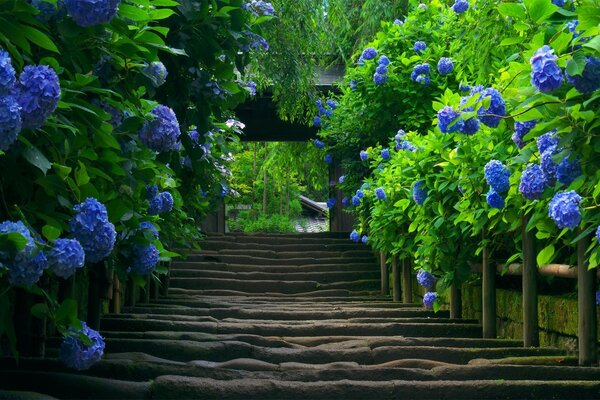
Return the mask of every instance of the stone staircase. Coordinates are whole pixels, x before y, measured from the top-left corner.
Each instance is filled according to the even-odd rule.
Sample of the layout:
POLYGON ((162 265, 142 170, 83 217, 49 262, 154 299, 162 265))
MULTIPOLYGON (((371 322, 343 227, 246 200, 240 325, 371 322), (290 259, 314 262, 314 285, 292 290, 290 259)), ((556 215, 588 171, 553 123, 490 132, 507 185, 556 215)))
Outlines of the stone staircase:
POLYGON ((344 233, 292 235, 211 235, 202 244, 203 250, 172 264, 169 295, 156 301, 125 309, 123 313, 106 315, 100 324, 107 346, 105 359, 86 372, 78 373, 67 370, 54 360, 21 359, 18 367, 4 360, 0 373, 0 398, 42 398, 39 393, 61 398, 245 399, 600 399, 600 369, 569 366, 574 360, 558 348, 523 348, 520 341, 501 339, 481 339, 481 328, 476 321, 450 319, 446 310, 435 314, 418 304, 400 305, 379 294, 379 268, 372 252, 364 245, 351 243, 344 233), (10 392, 6 390, 37 392, 29 397, 23 392, 10 392))

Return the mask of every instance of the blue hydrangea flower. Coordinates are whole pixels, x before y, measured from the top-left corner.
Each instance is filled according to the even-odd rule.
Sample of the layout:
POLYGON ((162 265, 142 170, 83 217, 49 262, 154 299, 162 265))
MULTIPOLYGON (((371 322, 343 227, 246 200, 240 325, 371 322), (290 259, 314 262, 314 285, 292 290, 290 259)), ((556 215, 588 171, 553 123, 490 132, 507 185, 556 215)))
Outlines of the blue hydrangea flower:
POLYGON ((336 199, 334 198, 329 198, 326 203, 328 209, 330 209, 334 208, 336 203, 336 199))
POLYGON ((427 188, 424 181, 422 180, 421 180, 414 183, 412 189, 412 195, 413 199, 418 205, 422 205, 425 201, 427 197, 428 193, 427 192, 427 188))
POLYGON ((577 91, 583 94, 591 93, 600 88, 600 58, 592 57, 586 57, 585 65, 581 75, 570 76, 567 71, 566 75, 568 83, 574 86, 577 91))
POLYGON ((369 153, 367 151, 363 150, 361 150, 360 153, 360 158, 363 162, 364 161, 368 160, 369 156, 369 153))
POLYGON ((4 264, 8 269, 8 281, 11 286, 30 286, 38 282, 44 271, 48 266, 46 255, 41 251, 37 251, 34 241, 28 228, 20 221, 14 222, 10 221, 6 221, 0 224, 0 233, 17 233, 24 237, 26 241, 25 247, 13 255, 0 251, 0 264, 4 264))
POLYGON ((600 290, 599 290, 597 291, 596 292, 595 298, 596 300, 596 305, 600 305, 600 290))
POLYGON ((454 66, 452 62, 449 58, 446 57, 442 57, 438 62, 437 68, 439 73, 442 75, 446 75, 451 73, 453 70, 454 66))
POLYGON ((519 186, 519 190, 525 199, 534 200, 539 199, 542 195, 547 185, 547 179, 540 165, 534 164, 529 164, 522 174, 519 186))
POLYGON ((380 187, 375 190, 376 197, 381 200, 385 200, 387 198, 384 189, 381 187, 380 187))
POLYGON ((596 237, 598 242, 600 243, 600 224, 597 228, 596 233, 596 237))
POLYGON ((159 61, 155 61, 144 67, 142 71, 145 76, 149 78, 154 88, 158 88, 165 83, 168 75, 168 72, 166 68, 163 63, 159 61))
POLYGON ((65 0, 65 4, 68 14, 72 17, 76 24, 82 27, 87 27, 106 23, 110 22, 117 12, 120 0, 65 0))
POLYGON ((464 92, 469 92, 471 90, 471 86, 467 84, 461 83, 459 85, 459 91, 464 92))
POLYGON ((528 121, 523 122, 515 121, 514 124, 514 132, 512 136, 512 140, 519 149, 522 149, 527 143, 523 142, 524 136, 532 130, 536 125, 538 121, 535 119, 528 121))
POLYGON ((350 239, 355 242, 358 243, 360 239, 360 234, 355 230, 353 230, 350 234, 350 239))
POLYGON ((358 58, 357 65, 362 67, 363 65, 364 67, 365 62, 364 58, 362 56, 362 55, 358 58))
POLYGON ((537 138, 536 142, 537 142, 538 151, 541 155, 548 149, 552 147, 556 147, 559 143, 559 139, 556 135, 557 130, 555 129, 542 135, 537 138))
POLYGON ((321 141, 318 139, 314 139, 314 145, 319 149, 323 149, 325 146, 325 144, 321 141))
POLYGON ((346 197, 345 196, 342 200, 342 206, 344 207, 348 207, 350 204, 350 200, 346 197))
POLYGON ((417 54, 421 54, 427 47, 426 43, 422 41, 418 41, 414 43, 413 49, 417 54))
POLYGON ((564 78, 563 77, 562 71, 556 62, 557 56, 553 54, 554 51, 550 46, 544 45, 534 53, 533 57, 530 59, 531 69, 531 83, 541 92, 551 92, 559 88, 562 84, 564 78))
POLYGON ((274 16, 275 11, 273 5, 269 2, 261 0, 251 0, 253 1, 243 3, 242 6, 243 9, 257 16, 261 15, 266 16, 274 16))
POLYGON ((404 141, 397 142, 396 147, 395 146, 396 151, 405 150, 413 152, 417 149, 415 145, 414 145, 410 142, 406 140, 402 140, 404 141))
POLYGON ((6 151, 17 139, 22 127, 22 123, 20 111, 20 108, 16 100, 13 96, 0 96, 0 150, 6 151))
POLYGON ((500 93, 494 88, 485 88, 481 93, 480 101, 483 101, 486 97, 490 97, 490 103, 487 109, 482 106, 477 110, 480 121, 486 126, 494 128, 498 126, 501 120, 501 117, 506 115, 505 101, 503 99, 500 93))
POLYGON ((581 220, 581 213, 579 208, 579 204, 582 198, 574 191, 570 191, 566 192, 561 192, 556 194, 550 202, 548 214, 550 218, 554 221, 558 228, 563 229, 565 228, 572 229, 578 226, 581 220))
POLYGON ((510 172, 506 166, 501 162, 497 160, 491 160, 485 165, 484 170, 484 175, 487 182, 496 192, 501 193, 507 192, 510 186, 509 182, 510 172))
POLYGON ((93 198, 88 198, 84 202, 79 204, 74 207, 76 214, 70 221, 69 226, 75 238, 79 241, 85 252, 85 257, 88 262, 97 263, 106 257, 112 252, 116 238, 116 233, 114 225, 109 222, 107 212, 105 206, 93 198))
POLYGON ((349 84, 350 87, 352 91, 356 90, 357 86, 358 86, 358 82, 355 80, 351 80, 349 84))
POLYGON ((122 110, 107 103, 98 99, 93 99, 91 103, 101 108, 105 112, 111 116, 111 119, 108 121, 115 130, 120 127, 124 118, 124 114, 122 110))
MULTIPOLYGON (((476 118, 472 117, 466 120, 463 120, 464 122, 463 126, 459 129, 459 133, 460 132, 467 135, 473 135, 480 130, 480 121, 476 118)), ((469 112, 474 110, 474 106, 465 107, 466 104, 471 97, 472 96, 465 96, 460 98, 460 105, 461 111, 465 112, 469 112)))
POLYGON ((176 116, 172 109, 163 105, 159 105, 152 110, 153 120, 146 120, 139 134, 141 142, 149 148, 158 152, 178 151, 180 147, 179 137, 181 133, 179 124, 176 116))
POLYGON ((376 73, 378 74, 383 75, 387 74, 388 70, 387 66, 382 64, 380 66, 379 64, 377 68, 376 69, 376 73))
POLYGON ((381 151, 381 158, 382 156, 383 160, 387 160, 386 161, 390 159, 390 153, 389 149, 386 148, 381 151))
POLYGON ((316 117, 315 115, 313 122, 313 126, 320 128, 322 124, 321 122, 321 118, 317 115, 316 117))
POLYGON ((331 99, 328 99, 326 102, 327 105, 333 110, 337 109, 338 107, 338 103, 335 101, 331 99))
POLYGON ((333 162, 333 158, 331 154, 327 153, 326 155, 325 153, 324 159, 325 163, 330 164, 334 163, 333 162))
POLYGON ((66 11, 63 0, 59 0, 54 4, 47 1, 41 0, 31 0, 31 5, 36 8, 40 12, 35 17, 40 21, 46 23, 54 19, 58 20, 63 18, 66 13, 66 11))
POLYGON ((377 50, 373 48, 366 48, 363 52, 361 56, 362 59, 366 60, 370 60, 374 59, 377 55, 377 50))
POLYGON ((15 93, 17 101, 21 109, 22 128, 36 129, 43 126, 48 117, 54 112, 60 99, 61 92, 58 77, 53 69, 45 65, 35 66, 28 65, 23 69, 15 88, 15 93))
POLYGON ((464 121, 459 118, 461 113, 450 106, 446 106, 440 110, 437 115, 439 120, 438 127, 442 133, 448 133, 455 132, 461 129, 464 125, 464 121), (454 121, 454 123, 450 128, 450 126, 454 121))
POLYGON ((397 133, 394 138, 396 141, 400 141, 403 140, 406 135, 406 133, 403 129, 399 129, 397 132, 397 133))
POLYGON ((556 177, 558 181, 565 186, 569 186, 576 178, 580 176, 582 172, 579 163, 578 159, 574 159, 573 161, 569 161, 569 157, 567 155, 558 165, 556 171, 556 177))
POLYGON ((551 2, 555 5, 559 7, 563 7, 565 2, 565 0, 551 0, 551 2))
POLYGON ((384 65, 386 66, 390 64, 390 61, 388 57, 384 55, 381 55, 378 61, 379 66, 380 65, 384 65))
POLYGON ((456 0, 452 7, 453 11, 458 14, 459 14, 463 13, 467 11, 469 7, 469 5, 468 1, 464 0, 456 0))
POLYGON ((433 305, 437 298, 437 293, 435 292, 428 292, 424 295, 423 300, 423 305, 428 309, 432 309, 433 305))
POLYGON ((78 241, 73 239, 57 239, 54 243, 53 247, 48 254, 49 266, 54 274, 64 279, 67 279, 75 273, 77 269, 83 268, 85 261, 85 256, 84 249, 78 241))
POLYGON ((240 44, 240 47, 243 52, 248 52, 252 50, 259 51, 269 51, 269 45, 265 38, 251 31, 247 31, 243 33, 246 37, 246 40, 244 44, 240 44))
POLYGON ((556 146, 553 146, 545 150, 541 155, 541 167, 544 174, 546 178, 546 182, 548 186, 553 186, 556 182, 558 165, 553 161, 553 156, 558 152, 556 146))
POLYGON ((155 239, 159 239, 159 234, 158 230, 154 224, 148 221, 144 221, 139 224, 139 229, 143 232, 150 232, 155 239))
POLYGON ((403 21, 402 21, 399 19, 395 19, 393 23, 395 25, 403 25, 403 21))
POLYGON ((359 206, 361 202, 361 198, 356 195, 354 196, 353 196, 351 201, 353 206, 359 206))
POLYGON ((159 262, 159 251, 153 243, 148 245, 134 245, 132 253, 133 260, 132 261, 131 270, 139 275, 147 275, 151 273, 159 262))
POLYGON ((345 175, 341 175, 338 180, 339 183, 342 184, 345 182, 346 177, 345 175))
POLYGON ((158 195, 159 191, 159 189, 157 185, 147 185, 146 188, 146 199, 150 201, 151 200, 158 195))
POLYGON ((356 195, 358 198, 362 198, 364 197, 364 193, 363 190, 359 189, 356 191, 356 195))
POLYGON ((418 64, 413 67, 413 71, 411 73, 411 80, 415 82, 420 83, 425 85, 428 84, 429 80, 430 67, 428 63, 424 63, 422 64, 418 64))
POLYGON ((172 195, 168 192, 161 192, 155 196, 152 200, 150 200, 148 211, 148 215, 156 215, 172 211, 173 205, 173 199, 172 195))
POLYGON ((329 109, 326 109, 324 112, 324 114, 328 117, 332 117, 333 115, 333 110, 329 109))
POLYGON ((491 187, 486 196, 486 200, 489 206, 493 208, 501 209, 504 208, 505 202, 505 200, 503 196, 502 196, 498 193, 492 188, 491 187))
POLYGON ((0 95, 5 95, 10 93, 14 86, 16 81, 16 74, 14 69, 12 63, 10 56, 6 51, 0 49, 0 95))
POLYGON ((435 276, 429 272, 424 270, 420 270, 417 274, 417 280, 419 284, 423 287, 427 289, 431 289, 435 286, 436 280, 435 276))
POLYGON ((252 81, 245 82, 243 86, 249 91, 250 96, 255 96, 257 93, 257 85, 256 83, 252 81))
POLYGON ((368 244, 369 240, 368 236, 367 235, 363 235, 361 239, 361 242, 364 244, 368 244))
POLYGON ((373 80, 376 85, 381 85, 387 82, 388 78, 388 76, 386 75, 382 75, 378 73, 375 73, 373 76, 373 80))
POLYGON ((69 329, 69 332, 62 342, 59 357, 62 362, 69 367, 78 370, 84 370, 89 369, 92 365, 101 360, 104 353, 105 345, 104 340, 97 331, 90 328, 82 320, 82 330, 69 329), (92 345, 86 345, 78 338, 77 334, 83 334, 91 340, 92 345))
POLYGON ((420 84, 423 86, 429 86, 430 82, 430 76, 420 75, 416 78, 415 82, 420 84))

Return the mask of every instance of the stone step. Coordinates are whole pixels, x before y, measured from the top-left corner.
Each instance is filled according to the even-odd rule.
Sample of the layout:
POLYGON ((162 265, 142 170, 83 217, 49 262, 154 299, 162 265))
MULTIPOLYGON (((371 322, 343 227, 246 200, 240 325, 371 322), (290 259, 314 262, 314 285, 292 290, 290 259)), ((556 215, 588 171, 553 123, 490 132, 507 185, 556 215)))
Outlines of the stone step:
POLYGON ((265 250, 225 249, 220 250, 205 250, 188 253, 188 258, 200 256, 212 257, 229 256, 248 256, 257 258, 272 259, 288 259, 309 258, 320 259, 343 258, 357 258, 370 260, 376 263, 376 258, 371 250, 328 251, 323 249, 312 251, 279 251, 265 250))
POLYGON ((290 294, 332 289, 361 290, 377 290, 380 286, 380 281, 377 279, 366 279, 353 281, 326 283, 320 283, 316 281, 304 280, 293 281, 291 280, 259 280, 237 279, 213 278, 186 278, 172 277, 169 282, 171 288, 177 288, 203 290, 215 289, 218 290, 225 290, 242 291, 246 293, 258 293, 273 292, 285 294, 290 294))
POLYGON ((173 261, 170 268, 181 270, 185 269, 193 270, 243 272, 283 273, 300 273, 329 272, 346 272, 369 271, 377 270, 379 267, 373 263, 359 263, 329 264, 323 263, 315 264, 295 265, 293 264, 281 265, 272 260, 268 263, 263 265, 249 264, 234 264, 209 261, 173 261))
MULTIPOLYGON (((262 294, 266 298, 270 297, 277 298, 289 298, 282 301, 293 301, 301 297, 309 298, 313 301, 319 301, 318 298, 322 297, 325 302, 335 299, 338 301, 348 300, 361 301, 366 301, 379 295, 379 291, 338 289, 322 289, 303 292, 290 293, 272 292, 266 292, 260 293, 226 289, 193 289, 177 288, 171 287, 168 294, 195 296, 243 296, 256 298, 257 294, 262 294)), ((280 301, 280 299, 276 299, 273 301, 280 301)))
MULTIPOLYGON (((324 242, 321 240, 315 240, 312 243, 306 240, 295 243, 281 243, 278 241, 271 243, 261 243, 243 242, 227 240, 207 240, 200 243, 202 251, 213 250, 233 249, 238 250, 262 250, 280 252, 284 252, 305 251, 309 252, 314 251, 330 251, 334 252, 355 251, 366 253, 373 254, 369 247, 362 244, 355 244, 348 240, 341 240, 333 242, 324 242)), ((195 253, 198 251, 191 251, 195 253)))
POLYGON ((374 257, 356 257, 352 256, 346 257, 306 257, 301 254, 296 258, 284 258, 262 257, 256 257, 243 254, 236 255, 215 253, 209 254, 200 253, 190 255, 185 259, 188 261, 203 261, 220 262, 234 264, 259 265, 303 265, 326 264, 369 264, 373 265, 376 261, 374 257))
POLYGON ((323 272, 287 272, 283 273, 263 272, 237 272, 210 270, 183 268, 170 268, 170 274, 171 278, 207 278, 248 280, 252 281, 257 280, 274 280, 285 281, 283 280, 298 281, 307 280, 322 283, 328 283, 348 281, 355 281, 363 279, 378 280, 380 277, 380 271, 371 270, 350 272, 343 271, 323 272))
POLYGON ((236 232, 224 234, 207 234, 204 240, 232 240, 240 242, 263 243, 280 243, 288 241, 293 243, 304 242, 320 242, 324 243, 338 241, 348 242, 350 232, 331 232, 309 233, 294 233, 286 234, 264 233, 248 234, 236 232))
POLYGON ((105 331, 198 331, 210 333, 231 334, 240 333, 267 336, 327 336, 346 335, 369 336, 386 336, 397 335, 415 337, 459 337, 474 338, 481 337, 481 326, 473 324, 458 323, 448 324, 431 322, 425 323, 332 323, 317 321, 311 321, 302 325, 288 324, 284 321, 277 323, 257 323, 215 322, 171 321, 152 319, 131 320, 119 318, 102 318, 101 329, 105 331))
POLYGON ((287 295, 278 295, 280 296, 261 294, 248 295, 213 296, 203 295, 201 296, 190 294, 185 289, 176 289, 175 292, 180 292, 179 294, 173 293, 166 297, 161 297, 151 303, 137 303, 141 305, 152 307, 178 306, 199 307, 209 308, 214 307, 255 307, 288 306, 304 308, 314 307, 317 308, 332 307, 353 308, 389 308, 393 309, 418 308, 423 308, 423 304, 415 303, 406 304, 391 301, 390 297, 382 296, 355 297, 337 296, 322 296, 311 298, 301 296, 287 295))

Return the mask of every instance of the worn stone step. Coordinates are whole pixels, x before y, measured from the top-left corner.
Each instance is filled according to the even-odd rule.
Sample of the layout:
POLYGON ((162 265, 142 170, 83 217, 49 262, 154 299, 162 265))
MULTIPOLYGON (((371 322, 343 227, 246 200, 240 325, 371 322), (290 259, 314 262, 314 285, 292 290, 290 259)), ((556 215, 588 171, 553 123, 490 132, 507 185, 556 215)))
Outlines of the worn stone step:
POLYGON ((471 381, 408 381, 396 380, 383 382, 350 380, 319 382, 304 382, 263 379, 218 380, 207 378, 199 378, 168 375, 159 377, 153 383, 153 394, 159 398, 170 399, 192 398, 215 399, 338 399, 413 399, 417 400, 428 399, 505 399, 509 398, 520 399, 528 398, 542 399, 546 398, 561 399, 597 399, 600 395, 600 382, 594 381, 499 381, 495 379, 471 381))
POLYGON ((224 234, 207 234, 204 240, 232 240, 240 242, 261 243, 280 243, 317 242, 321 242, 323 243, 341 241, 348 243, 349 239, 350 232, 331 232, 309 233, 278 234, 268 233, 247 234, 235 232, 224 234))
POLYGON ((289 280, 259 280, 237 279, 215 278, 186 278, 172 277, 170 280, 170 287, 175 288, 208 290, 211 289, 241 291, 248 293, 258 293, 273 292, 287 294, 309 292, 317 290, 339 289, 354 290, 377 290, 380 285, 380 281, 376 279, 366 279, 353 281, 326 283, 320 283, 316 281, 302 280, 295 281, 289 280))
POLYGON ((292 271, 280 273, 268 272, 237 272, 210 270, 183 268, 170 268, 170 274, 171 278, 201 278, 210 279, 214 278, 221 279, 227 279, 248 280, 252 281, 257 280, 301 281, 304 280, 315 281, 321 283, 329 283, 349 281, 355 281, 363 279, 375 280, 379 280, 380 276, 380 272, 373 269, 353 272, 340 271, 314 272, 292 272, 292 271))
POLYGON ((329 264, 323 263, 299 265, 290 264, 284 265, 277 264, 277 261, 271 260, 269 263, 261 265, 251 264, 233 264, 210 261, 173 261, 170 268, 180 270, 184 269, 209 271, 214 270, 219 271, 242 272, 286 273, 298 273, 302 272, 306 273, 317 272, 345 272, 368 271, 376 270, 380 267, 373 263, 345 263, 341 264, 337 263, 329 264))
POLYGON ((192 294, 183 289, 176 289, 178 293, 172 293, 167 297, 162 297, 149 303, 139 305, 159 307, 170 306, 207 307, 205 308, 218 307, 259 306, 261 305, 268 308, 270 305, 308 307, 321 307, 388 308, 396 309, 401 308, 423 308, 423 304, 415 303, 406 304, 391 301, 390 297, 380 296, 351 297, 343 296, 328 296, 324 295, 311 298, 307 297, 290 295, 279 295, 279 296, 263 294, 246 295, 212 296, 204 295, 200 296, 192 294))
POLYGON ((343 258, 359 258, 369 260, 376 262, 376 259, 372 251, 368 249, 364 250, 353 250, 341 251, 327 250, 323 249, 310 251, 306 250, 302 251, 282 251, 253 249, 249 250, 243 249, 222 249, 220 250, 206 250, 188 253, 188 257, 205 256, 211 256, 215 257, 224 256, 248 256, 257 258, 272 259, 288 259, 309 258, 320 259, 343 258))
POLYGON ((287 300, 276 299, 273 301, 293 301, 301 297, 305 298, 309 298, 314 301, 321 297, 327 302, 334 299, 338 301, 349 300, 362 301, 366 301, 379 295, 379 291, 338 289, 321 289, 302 292, 289 293, 273 292, 251 292, 229 289, 190 289, 171 287, 168 294, 195 296, 244 296, 254 298, 257 294, 261 294, 266 297, 279 298, 287 298, 287 300))
POLYGON ((130 320, 118 318, 102 318, 101 329, 105 331, 200 331, 210 333, 232 334, 237 333, 253 334, 265 336, 324 336, 347 335, 370 336, 387 336, 396 335, 416 337, 466 337, 470 338, 481 337, 481 325, 458 323, 453 324, 427 323, 331 323, 316 321, 312 321, 303 325, 293 325, 287 324, 283 321, 279 323, 256 323, 252 324, 244 323, 220 322, 169 321, 161 320, 130 320))
POLYGON ((321 263, 324 264, 373 264, 376 260, 372 257, 324 257, 320 258, 312 257, 305 257, 299 254, 301 257, 293 258, 256 257, 243 254, 236 255, 215 253, 213 254, 201 254, 191 254, 185 259, 188 261, 204 261, 221 262, 233 264, 260 265, 312 265, 321 263))
MULTIPOLYGON (((320 240, 313 241, 312 243, 306 240, 290 243, 279 243, 279 241, 271 243, 251 243, 228 240, 213 240, 202 241, 201 245, 201 251, 230 249, 241 250, 263 250, 280 252, 301 251, 331 251, 335 252, 354 251, 367 252, 365 253, 373 254, 369 247, 353 243, 348 240, 341 240, 333 242, 324 242, 320 240)), ((198 251, 192 251, 193 254, 198 251)))

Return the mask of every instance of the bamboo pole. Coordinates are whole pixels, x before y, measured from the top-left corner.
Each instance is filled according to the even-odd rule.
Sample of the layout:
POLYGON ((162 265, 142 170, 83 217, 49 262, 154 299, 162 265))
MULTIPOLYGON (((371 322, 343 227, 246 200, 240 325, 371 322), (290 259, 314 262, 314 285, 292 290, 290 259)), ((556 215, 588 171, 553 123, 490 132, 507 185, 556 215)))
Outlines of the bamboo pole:
POLYGON ((459 283, 456 282, 451 284, 450 291, 450 319, 458 319, 462 318, 462 295, 459 283))
POLYGON ((392 277, 393 299, 394 302, 399 302, 401 299, 401 283, 400 272, 398 264, 398 257, 393 255, 392 262, 392 277))
POLYGON ((597 329, 595 296, 596 284, 596 271, 593 269, 588 271, 589 261, 586 253, 590 240, 589 236, 585 236, 577 242, 578 268, 578 337, 579 365, 584 366, 593 366, 597 365, 597 329))

